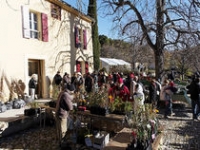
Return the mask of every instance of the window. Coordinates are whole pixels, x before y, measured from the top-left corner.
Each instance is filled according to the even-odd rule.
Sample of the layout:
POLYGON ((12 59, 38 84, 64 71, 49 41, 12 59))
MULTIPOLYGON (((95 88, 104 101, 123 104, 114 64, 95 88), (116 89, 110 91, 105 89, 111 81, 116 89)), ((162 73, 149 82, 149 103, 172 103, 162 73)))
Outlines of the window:
POLYGON ((75 35, 75 46, 76 48, 80 48, 87 49, 87 41, 86 30, 83 30, 79 28, 76 26, 75 27, 75 33, 74 31, 75 35))
POLYGON ((31 38, 41 40, 45 42, 49 41, 48 40, 48 19, 46 14, 38 12, 31 10, 24 6, 22 6, 22 23, 23 37, 28 39, 31 38))
POLYGON ((38 23, 38 17, 36 13, 30 12, 29 13, 29 20, 30 24, 29 22, 30 28, 30 38, 40 39, 39 38, 38 23))
POLYGON ((56 19, 61 20, 61 7, 54 4, 51 4, 51 17, 55 18, 56 19))

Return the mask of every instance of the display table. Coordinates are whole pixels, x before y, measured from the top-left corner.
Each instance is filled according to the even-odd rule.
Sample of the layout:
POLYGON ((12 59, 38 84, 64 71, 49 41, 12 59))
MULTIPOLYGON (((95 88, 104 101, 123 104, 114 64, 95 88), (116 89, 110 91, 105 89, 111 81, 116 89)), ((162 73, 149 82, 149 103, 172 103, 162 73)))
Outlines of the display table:
POLYGON ((118 132, 119 131, 123 128, 125 117, 124 115, 108 114, 105 116, 98 115, 94 114, 91 114, 89 110, 85 110, 87 111, 79 111, 77 112, 77 116, 80 116, 81 121, 90 125, 91 128, 98 128, 99 130, 110 131, 118 132))

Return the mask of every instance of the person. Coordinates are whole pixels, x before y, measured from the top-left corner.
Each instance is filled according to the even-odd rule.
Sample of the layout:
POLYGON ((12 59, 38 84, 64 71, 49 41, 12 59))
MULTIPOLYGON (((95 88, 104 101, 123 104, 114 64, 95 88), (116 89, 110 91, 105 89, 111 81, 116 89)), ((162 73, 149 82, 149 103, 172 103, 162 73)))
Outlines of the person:
POLYGON ((74 83, 75 79, 76 81, 77 75, 75 71, 71 78, 71 83, 74 83))
POLYGON ((172 110, 172 96, 173 92, 172 92, 169 80, 165 79, 163 84, 161 88, 161 99, 164 99, 165 101, 165 107, 164 118, 168 118, 168 116, 173 116, 174 114, 172 110))
POLYGON ((62 78, 60 74, 60 70, 59 72, 58 70, 53 79, 54 86, 55 84, 58 88, 60 92, 61 85, 62 79, 62 78))
POLYGON ((138 82, 135 86, 135 92, 133 97, 134 99, 134 110, 133 108, 134 112, 137 112, 137 110, 145 110, 144 105, 145 97, 143 91, 139 89, 139 85, 138 82))
POLYGON ((29 95, 30 95, 32 100, 37 99, 37 97, 35 93, 36 93, 37 81, 36 73, 35 75, 34 73, 31 77, 31 79, 29 81, 29 95))
POLYGON ((122 99, 123 102, 124 100, 124 102, 129 100, 130 94, 130 92, 126 86, 124 85, 123 80, 122 78, 118 78, 117 86, 116 86, 114 90, 115 90, 115 97, 118 97, 122 99))
POLYGON ((71 78, 70 78, 68 73, 66 71, 62 79, 62 86, 65 87, 66 85, 71 83, 71 78))
POLYGON ((151 78, 151 82, 149 86, 149 101, 152 105, 152 108, 157 108, 157 97, 158 85, 156 84, 156 80, 153 78, 151 78))
POLYGON ((93 82, 94 86, 93 84, 94 91, 93 89, 94 92, 98 92, 98 87, 99 89, 98 84, 98 72, 96 71, 94 71, 92 76, 93 78, 94 84, 93 82))
POLYGON ((160 100, 160 96, 161 88, 162 87, 160 82, 159 81, 159 80, 154 81, 156 82, 157 90, 157 107, 159 108, 161 104, 160 100))
POLYGON ((130 87, 129 92, 130 90, 130 95, 129 100, 132 101, 133 101, 133 97, 135 92, 135 87, 136 83, 134 79, 135 79, 135 76, 130 76, 130 83, 129 81, 130 86, 128 87, 130 87))
POLYGON ((62 85, 61 87, 62 78, 60 74, 60 71, 57 71, 57 72, 53 78, 53 84, 52 82, 53 88, 53 93, 52 97, 53 99, 57 99, 58 95, 61 90, 62 85))
POLYGON ((74 96, 74 92, 75 88, 74 88, 73 84, 69 84, 65 86, 59 94, 56 105, 56 123, 57 133, 59 141, 60 146, 62 146, 60 145, 66 141, 63 140, 65 140, 67 133, 67 119, 70 113, 70 111, 73 111, 73 103, 72 103, 74 96))
POLYGON ((92 91, 93 86, 93 82, 94 82, 92 77, 90 73, 89 72, 86 74, 85 81, 85 89, 87 93, 93 92, 92 91))
POLYGON ((199 97, 200 98, 199 96, 200 92, 200 86, 199 77, 196 77, 195 79, 194 77, 190 85, 189 86, 189 91, 191 99, 192 107, 193 120, 194 119, 198 119, 199 110, 200 108, 200 104, 199 99, 200 101, 199 97), (195 108, 197 105, 197 111, 195 108))
POLYGON ((80 88, 81 90, 82 85, 84 85, 84 82, 82 74, 79 72, 75 75, 77 75, 73 83, 74 83, 75 88, 77 93, 78 91, 79 93, 80 88))
POLYGON ((59 72, 58 70, 54 77, 53 82, 57 85, 59 86, 61 84, 62 78, 60 74, 60 70, 59 72))
POLYGON ((106 76, 104 71, 101 71, 98 77, 98 82, 99 88, 104 88, 104 87, 106 83, 106 76))

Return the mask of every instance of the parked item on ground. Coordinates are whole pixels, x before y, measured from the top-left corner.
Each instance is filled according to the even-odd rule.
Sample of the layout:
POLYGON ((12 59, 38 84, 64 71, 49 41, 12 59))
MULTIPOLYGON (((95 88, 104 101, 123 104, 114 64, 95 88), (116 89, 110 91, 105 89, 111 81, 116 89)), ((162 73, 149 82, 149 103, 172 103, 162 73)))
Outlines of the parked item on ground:
POLYGON ((7 108, 7 110, 9 110, 13 109, 13 102, 11 101, 7 102, 5 104, 7 108))
POLYGON ((0 113, 2 113, 6 111, 7 109, 6 105, 0 102, 0 113))
POLYGON ((25 106, 25 104, 26 104, 24 100, 20 99, 15 99, 13 102, 13 109, 19 109, 25 106))

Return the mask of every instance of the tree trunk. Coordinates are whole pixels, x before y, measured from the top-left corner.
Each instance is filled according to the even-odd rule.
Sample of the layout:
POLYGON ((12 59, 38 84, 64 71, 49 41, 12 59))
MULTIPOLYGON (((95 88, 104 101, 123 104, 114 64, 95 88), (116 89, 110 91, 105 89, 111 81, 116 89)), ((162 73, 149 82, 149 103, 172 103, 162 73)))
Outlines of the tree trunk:
POLYGON ((163 71, 164 69, 163 70, 164 63, 164 59, 163 50, 161 49, 157 49, 155 52, 155 67, 156 79, 161 79, 164 73, 163 71))
POLYGON ((164 11, 165 0, 157 0, 157 31, 156 36, 157 34, 156 39, 156 49, 154 49, 155 59, 155 63, 156 77, 157 79, 161 79, 163 73, 164 61, 164 53, 163 55, 164 47, 164 31, 163 27, 164 21, 164 16, 163 9, 164 11))

